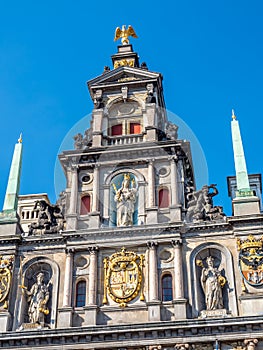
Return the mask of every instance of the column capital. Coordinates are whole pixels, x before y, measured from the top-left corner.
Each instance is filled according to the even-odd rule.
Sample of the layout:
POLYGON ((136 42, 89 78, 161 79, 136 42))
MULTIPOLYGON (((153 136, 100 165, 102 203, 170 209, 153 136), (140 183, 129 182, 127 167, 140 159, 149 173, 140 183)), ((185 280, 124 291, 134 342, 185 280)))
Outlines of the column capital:
POLYGON ((190 345, 187 343, 185 344, 176 344, 174 347, 174 349, 179 350, 185 350, 190 349, 190 345))
POLYGON ((94 169, 98 169, 99 168, 101 164, 99 163, 95 163, 94 165, 94 169))
POLYGON ((91 255, 94 255, 98 252, 99 248, 98 246, 90 246, 92 247, 88 247, 88 250, 91 255))
POLYGON ((253 350, 255 349, 258 342, 258 339, 246 339, 245 338, 244 343, 246 346, 246 350, 253 350))
POLYGON ((67 255, 72 255, 74 253, 75 249, 73 248, 67 248, 66 247, 65 252, 67 255))
POLYGON ((168 156, 168 160, 172 162, 173 161, 178 161, 178 156, 176 155, 170 155, 172 156, 168 156))
POLYGON ((70 165, 71 169, 73 172, 77 172, 79 168, 79 165, 75 163, 71 163, 70 165))
POLYGON ((148 241, 147 243, 147 247, 150 249, 154 249, 158 246, 158 242, 152 241, 148 241))
POLYGON ((172 239, 171 243, 174 248, 178 248, 182 246, 182 240, 180 237, 179 239, 173 240, 172 239))
POLYGON ((149 164, 153 165, 153 163, 154 163, 156 159, 154 158, 150 158, 152 159, 146 159, 146 162, 149 164))

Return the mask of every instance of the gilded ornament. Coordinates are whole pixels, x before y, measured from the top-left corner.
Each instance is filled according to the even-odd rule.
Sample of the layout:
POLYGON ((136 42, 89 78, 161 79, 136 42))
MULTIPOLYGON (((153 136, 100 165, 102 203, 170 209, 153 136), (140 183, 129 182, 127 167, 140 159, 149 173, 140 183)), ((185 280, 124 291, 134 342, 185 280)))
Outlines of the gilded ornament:
POLYGON ((11 270, 13 266, 13 262, 14 260, 13 256, 12 256, 8 258, 4 258, 0 255, 0 303, 4 302, 3 308, 7 309, 8 308, 8 304, 7 299, 10 289, 12 274, 11 270))
POLYGON ((118 27, 116 28, 115 33, 114 41, 121 39, 122 45, 127 45, 129 44, 129 40, 128 37, 130 36, 134 38, 138 38, 138 37, 135 32, 132 26, 130 24, 126 30, 126 25, 122 25, 122 28, 118 27))
POLYGON ((107 296, 110 296, 111 299, 118 303, 121 307, 125 307, 127 303, 134 299, 140 294, 140 300, 143 301, 144 297, 142 289, 142 272, 144 260, 144 255, 138 255, 134 252, 128 251, 123 247, 120 252, 115 253, 110 257, 104 258, 104 293, 103 304, 107 304, 108 301, 107 296))
POLYGON ((134 59, 121 59, 123 60, 118 60, 114 62, 114 69, 118 68, 119 67, 125 66, 134 67, 135 61, 134 59))

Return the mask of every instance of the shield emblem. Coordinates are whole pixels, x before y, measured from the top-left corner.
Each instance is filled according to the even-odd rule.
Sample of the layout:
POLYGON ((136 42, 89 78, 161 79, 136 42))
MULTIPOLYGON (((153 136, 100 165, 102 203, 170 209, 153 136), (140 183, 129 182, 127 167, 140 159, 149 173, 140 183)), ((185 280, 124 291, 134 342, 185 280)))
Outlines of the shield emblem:
POLYGON ((240 239, 238 240, 239 256, 239 267, 242 275, 245 280, 249 284, 253 286, 259 286, 263 284, 263 257, 262 240, 256 240, 254 236, 249 235, 247 240, 241 241, 240 239))
MULTIPOLYGON (((109 258, 104 259, 105 287, 103 303, 107 303, 107 295, 109 295, 114 301, 118 303, 122 306, 126 306, 127 303, 135 298, 139 293, 141 289, 142 285, 142 273, 143 261, 144 257, 142 255, 140 256, 133 252, 127 252, 124 247, 120 252, 114 254, 109 258)), ((141 292, 141 300, 144 300, 143 295, 141 292)))
POLYGON ((7 260, 1 259, 0 264, 0 303, 6 300, 10 289, 11 279, 11 273, 10 269, 11 261, 7 260))

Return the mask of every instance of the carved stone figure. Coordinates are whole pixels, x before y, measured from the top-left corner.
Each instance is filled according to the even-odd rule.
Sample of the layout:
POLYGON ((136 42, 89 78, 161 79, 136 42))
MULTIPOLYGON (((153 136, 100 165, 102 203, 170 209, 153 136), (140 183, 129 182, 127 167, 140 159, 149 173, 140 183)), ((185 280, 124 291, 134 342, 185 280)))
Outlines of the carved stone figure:
POLYGON ((207 267, 203 267, 201 275, 201 283, 205 296, 206 309, 209 310, 223 309, 224 308, 223 304, 222 289, 226 282, 225 276, 224 278, 221 273, 214 265, 214 261, 213 257, 209 256, 206 259, 207 267))
POLYGON ((40 325, 44 325, 45 316, 49 314, 49 311, 47 307, 47 303, 49 299, 49 292, 48 287, 49 286, 44 283, 44 275, 41 271, 36 277, 36 281, 31 288, 30 291, 26 290, 26 293, 28 297, 28 304, 29 302, 28 312, 29 322, 32 323, 39 323, 40 325))
POLYGON ((74 143, 74 148, 77 149, 77 150, 82 148, 83 146, 83 137, 81 133, 77 133, 79 134, 76 134, 73 138, 75 142, 74 143))
POLYGON ((167 139, 176 140, 178 136, 178 126, 172 123, 173 122, 168 122, 166 126, 166 135, 167 139))
POLYGON ((226 216, 223 212, 223 208, 220 206, 214 206, 212 198, 219 193, 215 184, 211 184, 210 186, 206 185, 200 190, 188 194, 188 207, 186 217, 187 222, 193 221, 204 220, 221 220, 226 216), (212 192, 209 190, 212 189, 212 192))
POLYGON ((114 184, 116 193, 114 199, 117 204, 117 226, 121 227, 122 226, 128 226, 133 225, 133 215, 135 206, 136 198, 136 194, 137 192, 136 187, 135 180, 130 180, 130 174, 124 174, 124 178, 121 187, 118 191, 115 185, 114 184))
POLYGON ((64 229, 64 224, 65 220, 60 208, 56 205, 52 205, 48 204, 45 200, 40 200, 35 203, 34 209, 39 211, 38 219, 38 223, 33 223, 29 225, 29 235, 33 235, 51 233, 57 233, 64 229))

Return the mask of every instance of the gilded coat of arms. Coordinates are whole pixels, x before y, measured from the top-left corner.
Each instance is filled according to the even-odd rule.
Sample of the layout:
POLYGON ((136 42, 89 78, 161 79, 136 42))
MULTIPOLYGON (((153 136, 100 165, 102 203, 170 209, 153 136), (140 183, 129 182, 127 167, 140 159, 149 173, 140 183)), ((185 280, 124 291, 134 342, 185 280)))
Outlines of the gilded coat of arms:
POLYGON ((142 289, 142 272, 144 257, 145 256, 141 255, 140 256, 133 252, 126 251, 126 249, 122 247, 121 251, 114 254, 109 258, 104 258, 104 296, 103 303, 106 304, 108 303, 107 295, 111 296, 111 299, 120 304, 120 306, 125 307, 128 302, 132 300, 140 294, 140 300, 144 300, 142 289))
POLYGON ((263 284, 263 242, 262 238, 256 240, 253 235, 249 235, 246 240, 237 239, 237 244, 239 252, 239 267, 242 275, 248 284, 255 286, 259 286, 263 284))
POLYGON ((7 309, 8 307, 7 300, 8 294, 10 290, 11 281, 12 275, 11 271, 13 264, 13 257, 8 258, 4 258, 0 255, 0 303, 3 303, 3 308, 7 309))

